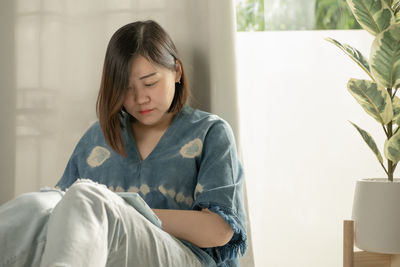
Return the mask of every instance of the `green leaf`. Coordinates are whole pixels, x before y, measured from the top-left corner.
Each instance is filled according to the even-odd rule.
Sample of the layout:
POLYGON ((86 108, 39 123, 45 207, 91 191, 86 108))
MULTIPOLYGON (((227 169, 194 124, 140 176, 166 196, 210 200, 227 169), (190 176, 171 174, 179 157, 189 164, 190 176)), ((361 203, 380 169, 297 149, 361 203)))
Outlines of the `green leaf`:
POLYGON ((392 5, 392 9, 394 12, 394 14, 397 14, 399 12, 400 8, 400 1, 396 0, 397 1, 394 1, 392 5))
POLYGON ((372 44, 370 58, 371 68, 371 72, 375 78, 376 81, 382 86, 386 88, 395 88, 399 87, 400 83, 400 24, 394 24, 385 31, 377 35, 375 39, 372 44))
POLYGON ((393 114, 393 118, 392 120, 394 124, 400 125, 400 98, 396 96, 395 96, 392 102, 393 114))
POLYGON ((381 124, 385 125, 392 121, 393 115, 392 105, 390 96, 386 90, 378 86, 377 83, 371 81, 354 79, 350 79, 347 85, 349 91, 357 101, 361 105, 365 111, 381 124))
POLYGON ((394 23, 394 16, 393 12, 387 2, 383 0, 346 0, 352 12, 356 19, 363 28, 372 34, 375 35, 381 32, 389 27, 391 23, 394 23))
POLYGON ((362 129, 352 122, 350 122, 357 130, 359 132, 363 139, 369 147, 373 152, 379 161, 383 164, 383 159, 379 150, 373 138, 369 133, 362 129))
POLYGON ((390 7, 392 7, 393 1, 394 0, 384 0, 384 1, 386 4, 387 5, 390 7))
POLYGON ((315 0, 315 28, 320 30, 325 29, 360 29, 361 27, 351 12, 351 11, 345 0, 315 0))
POLYGON ((384 152, 385 156, 395 164, 400 161, 400 131, 398 131, 388 140, 386 140, 384 147, 384 152))
POLYGON ((354 61, 374 80, 374 78, 371 73, 369 64, 368 59, 363 56, 361 52, 347 44, 342 44, 336 40, 331 38, 326 38, 326 40, 334 44, 347 54, 350 58, 354 61))

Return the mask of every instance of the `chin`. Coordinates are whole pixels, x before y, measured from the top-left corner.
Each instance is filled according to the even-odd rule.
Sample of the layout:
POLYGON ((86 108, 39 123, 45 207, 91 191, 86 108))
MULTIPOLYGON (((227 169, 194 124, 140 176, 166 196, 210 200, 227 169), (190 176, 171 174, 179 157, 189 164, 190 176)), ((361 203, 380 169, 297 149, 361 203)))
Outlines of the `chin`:
POLYGON ((156 124, 160 121, 159 120, 147 118, 148 119, 144 118, 146 119, 141 119, 137 121, 144 125, 149 126, 151 126, 156 124))

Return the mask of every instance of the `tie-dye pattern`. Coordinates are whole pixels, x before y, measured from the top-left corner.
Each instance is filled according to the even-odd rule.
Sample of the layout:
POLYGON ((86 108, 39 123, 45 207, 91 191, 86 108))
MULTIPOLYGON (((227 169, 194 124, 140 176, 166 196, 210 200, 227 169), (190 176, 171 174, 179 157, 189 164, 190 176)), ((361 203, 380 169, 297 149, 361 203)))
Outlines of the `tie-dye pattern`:
POLYGON ((214 258, 218 266, 238 266, 237 256, 244 253, 247 245, 246 230, 246 219, 243 206, 242 193, 243 174, 241 165, 238 159, 233 133, 229 125, 223 120, 217 116, 186 106, 181 112, 176 115, 172 123, 154 149, 145 160, 141 160, 130 126, 131 119, 130 115, 125 113, 121 118, 123 128, 122 135, 127 153, 127 157, 122 157, 111 149, 106 143, 98 122, 92 125, 78 143, 71 157, 63 175, 57 186, 65 191, 78 178, 85 177, 97 182, 104 184, 113 191, 127 191, 136 192, 153 208, 164 209, 199 210, 205 207, 217 213, 232 226, 235 233, 231 241, 225 246, 216 248, 202 249, 185 242, 200 258, 205 251, 214 258))

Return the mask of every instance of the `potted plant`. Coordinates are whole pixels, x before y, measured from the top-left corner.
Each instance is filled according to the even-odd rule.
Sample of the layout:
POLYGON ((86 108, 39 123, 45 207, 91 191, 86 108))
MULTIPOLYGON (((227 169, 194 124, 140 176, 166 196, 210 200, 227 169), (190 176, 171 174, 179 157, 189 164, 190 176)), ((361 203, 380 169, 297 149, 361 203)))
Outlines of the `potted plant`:
POLYGON ((331 38, 326 39, 341 49, 349 56, 366 72, 370 79, 366 80, 351 78, 347 85, 348 90, 367 113, 377 121, 384 132, 386 137, 383 149, 385 160, 371 135, 356 124, 351 122, 368 146, 372 150, 386 174, 387 178, 361 179, 357 181, 354 199, 352 216, 355 223, 355 240, 356 246, 363 250, 381 253, 400 254, 400 179, 394 179, 394 173, 400 158, 400 98, 396 96, 400 83, 400 0, 347 0, 347 3, 356 19, 364 30, 375 36, 370 51, 369 60, 356 49, 347 44, 343 44, 331 38))

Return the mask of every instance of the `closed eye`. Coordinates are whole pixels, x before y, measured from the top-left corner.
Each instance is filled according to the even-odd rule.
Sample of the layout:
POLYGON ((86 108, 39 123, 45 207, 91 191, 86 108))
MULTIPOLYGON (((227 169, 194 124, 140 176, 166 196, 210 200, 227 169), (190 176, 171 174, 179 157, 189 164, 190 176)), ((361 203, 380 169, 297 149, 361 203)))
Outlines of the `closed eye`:
POLYGON ((158 81, 156 81, 152 83, 145 84, 146 87, 150 87, 156 84, 158 81))

